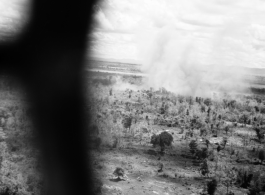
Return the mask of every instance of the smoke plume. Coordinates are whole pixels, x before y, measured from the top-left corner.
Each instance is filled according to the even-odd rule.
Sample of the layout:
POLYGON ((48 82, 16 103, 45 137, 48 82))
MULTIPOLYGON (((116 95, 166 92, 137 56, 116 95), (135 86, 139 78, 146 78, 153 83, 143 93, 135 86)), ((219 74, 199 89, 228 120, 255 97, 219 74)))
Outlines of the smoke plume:
MULTIPOLYGON (((147 86, 152 87, 157 89, 162 87, 168 90, 179 94, 195 96, 210 96, 214 92, 234 92, 239 90, 243 90, 247 87, 242 85, 244 74, 244 70, 230 64, 229 51, 225 51, 227 38, 229 42, 229 37, 225 36, 227 33, 224 29, 206 34, 207 38, 197 36, 192 32, 185 32, 166 26, 154 32, 146 31, 138 35, 139 45, 139 49, 143 64, 142 71, 148 74, 147 86)), ((233 32, 231 28, 229 32, 233 32)))

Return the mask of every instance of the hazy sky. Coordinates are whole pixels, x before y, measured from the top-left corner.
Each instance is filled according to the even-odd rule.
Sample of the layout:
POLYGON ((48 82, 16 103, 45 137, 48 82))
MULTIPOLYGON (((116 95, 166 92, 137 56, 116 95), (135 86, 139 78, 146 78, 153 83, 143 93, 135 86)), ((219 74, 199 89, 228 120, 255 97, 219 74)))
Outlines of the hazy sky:
POLYGON ((218 62, 226 65, 265 68, 265 0, 165 0, 103 0, 99 6, 99 10, 95 16, 97 25, 93 34, 95 42, 92 51, 93 56, 104 58, 125 59, 142 60, 143 47, 158 41, 155 37, 159 34, 163 34, 159 39, 169 39, 169 42, 176 44, 173 48, 180 50, 190 47, 194 57, 198 63, 202 63, 207 65, 218 62))
MULTIPOLYGON (((265 0, 157 0, 103 0, 100 4, 97 14, 95 15, 96 25, 93 35, 94 39, 94 44, 92 48, 92 55, 97 57, 106 58, 136 60, 142 62, 144 53, 145 55, 155 43, 157 47, 162 42, 166 40, 173 45, 168 48, 176 49, 176 55, 181 54, 179 51, 188 50, 192 51, 192 56, 196 62, 207 65, 217 63, 226 65, 265 68, 265 0)), ((0 0, 0 30, 3 31, 13 28, 14 23, 18 23, 26 12, 28 0, 0 0)))

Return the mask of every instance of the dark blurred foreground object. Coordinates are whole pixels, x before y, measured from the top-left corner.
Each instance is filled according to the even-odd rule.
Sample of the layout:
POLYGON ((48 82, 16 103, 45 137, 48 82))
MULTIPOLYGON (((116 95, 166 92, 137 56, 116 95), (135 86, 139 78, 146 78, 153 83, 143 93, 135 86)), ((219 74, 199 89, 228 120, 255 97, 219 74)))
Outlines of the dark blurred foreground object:
POLYGON ((44 194, 55 195, 65 195, 92 194, 92 178, 86 144, 86 118, 84 110, 85 104, 85 100, 82 82, 83 75, 82 74, 84 58, 87 50, 88 36, 92 15, 92 8, 95 1, 91 0, 79 0, 75 1, 65 0, 34 0, 32 4, 30 19, 23 32, 15 39, 0 43, 0 73, 15 76, 25 87, 26 92, 34 110, 34 121, 44 158, 46 188, 44 194))

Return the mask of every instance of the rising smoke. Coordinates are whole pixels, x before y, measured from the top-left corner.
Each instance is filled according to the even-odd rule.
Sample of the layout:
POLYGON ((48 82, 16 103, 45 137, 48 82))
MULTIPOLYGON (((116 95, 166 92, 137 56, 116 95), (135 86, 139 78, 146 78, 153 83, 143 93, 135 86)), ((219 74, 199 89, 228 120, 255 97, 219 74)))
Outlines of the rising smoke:
POLYGON ((247 92, 248 85, 244 82, 246 73, 243 67, 258 68, 264 68, 265 61, 264 52, 265 44, 264 40, 265 26, 264 17, 265 3, 259 0, 245 0, 189 0, 185 1, 177 0, 133 0, 135 1, 125 0, 121 1, 117 0, 106 0, 102 9, 105 17, 98 17, 100 27, 107 31, 115 32, 115 36, 105 33, 103 42, 108 41, 111 46, 108 52, 105 45, 98 49, 114 56, 113 51, 116 51, 118 58, 129 58, 134 59, 134 51, 139 51, 139 57, 143 65, 143 72, 148 75, 148 79, 146 83, 146 87, 153 87, 157 89, 163 87, 171 91, 179 94, 197 96, 210 96, 213 92, 218 91, 231 93, 234 92, 247 92), (128 40, 116 35, 118 32, 126 32, 128 40), (136 40, 132 41, 130 37, 132 34, 136 34, 136 40), (133 47, 137 43, 137 49, 127 49, 133 47))
MULTIPOLYGON (((163 87, 173 92, 180 94, 196 96, 210 96, 214 92, 224 92, 228 93, 241 92, 248 92, 249 84, 245 83, 246 66, 251 67, 255 66, 257 57, 256 56, 257 50, 253 49, 253 42, 254 36, 250 36, 252 29, 251 29, 257 18, 253 10, 243 9, 237 5, 231 5, 227 2, 226 11, 230 5, 231 11, 227 13, 220 13, 222 20, 211 25, 199 24, 197 28, 189 29, 181 28, 177 25, 166 23, 150 30, 142 29, 138 31, 137 39, 138 43, 139 55, 142 60, 143 70, 149 77, 147 85, 151 87, 158 88, 163 87)), ((200 9, 204 3, 200 1, 202 3, 196 8, 200 9)), ((212 12, 208 14, 209 18, 212 16, 212 12)), ((206 10, 199 10, 201 13, 206 10)))
POLYGON ((142 71, 148 74, 147 86, 157 88, 163 87, 178 94, 197 96, 210 96, 214 91, 232 92, 240 90, 244 90, 246 86, 242 85, 244 75, 244 71, 234 66, 227 66, 230 64, 225 64, 227 60, 225 57, 229 51, 222 51, 222 45, 223 37, 220 37, 220 31, 208 37, 207 43, 205 43, 204 39, 196 37, 190 32, 181 32, 177 29, 170 27, 164 27, 154 32, 143 32, 138 36, 139 44, 139 50, 143 64, 142 71))

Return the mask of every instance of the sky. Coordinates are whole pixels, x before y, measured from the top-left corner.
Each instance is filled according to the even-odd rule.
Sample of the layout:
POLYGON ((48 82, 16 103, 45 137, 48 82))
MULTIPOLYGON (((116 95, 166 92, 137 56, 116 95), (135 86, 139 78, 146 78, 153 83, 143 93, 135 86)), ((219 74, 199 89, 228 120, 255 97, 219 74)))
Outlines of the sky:
MULTIPOLYGON (((101 0, 95 8, 93 31, 90 35, 93 39, 87 53, 90 57, 141 64, 141 70, 149 77, 145 82, 146 87, 158 88, 163 87, 178 94, 208 96, 214 91, 220 91, 232 92, 236 89, 241 88, 245 90, 244 78, 248 70, 240 67, 259 68, 265 69, 265 0, 101 0)), ((0 0, 0 39, 3 32, 9 33, 18 30, 29 17, 29 6, 30 0, 0 0)))
POLYGON ((201 65, 228 66, 235 66, 257 68, 265 68, 265 0, 162 0, 102 0, 97 8, 97 12, 95 16, 95 27, 92 35, 94 39, 90 54, 94 57, 116 59, 117 61, 125 59, 142 63, 150 63, 153 59, 155 55, 166 57, 174 55, 181 56, 188 54, 188 58, 201 65))
MULTIPOLYGON (((256 68, 265 68, 265 0, 159 0, 103 0, 98 3, 97 12, 95 16, 95 26, 92 36, 94 41, 90 49, 92 57, 96 57, 109 59, 135 61, 141 63, 148 63, 152 57, 155 49, 159 56, 159 50, 174 50, 172 55, 182 55, 189 50, 189 57, 201 65, 230 66, 236 66, 256 68)), ((27 15, 27 11, 29 0, 0 0, 0 30, 9 32, 13 30, 15 25, 22 23, 27 15)), ((171 51, 167 51, 166 54, 170 53, 171 51)))

